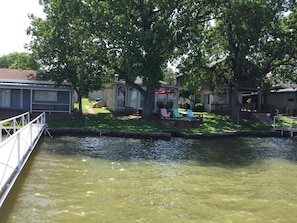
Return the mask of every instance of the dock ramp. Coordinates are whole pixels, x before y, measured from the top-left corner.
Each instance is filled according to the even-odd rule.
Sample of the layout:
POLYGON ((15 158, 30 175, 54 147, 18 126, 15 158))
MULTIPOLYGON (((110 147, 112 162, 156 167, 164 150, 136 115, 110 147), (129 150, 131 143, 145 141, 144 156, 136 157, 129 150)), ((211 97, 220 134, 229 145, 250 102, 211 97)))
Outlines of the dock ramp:
POLYGON ((40 114, 40 115, 31 121, 30 122, 30 117, 28 112, 5 120, 0 121, 0 130, 1 134, 0 145, 0 208, 9 193, 26 162, 30 156, 42 134, 46 129, 46 122, 45 113, 40 114))

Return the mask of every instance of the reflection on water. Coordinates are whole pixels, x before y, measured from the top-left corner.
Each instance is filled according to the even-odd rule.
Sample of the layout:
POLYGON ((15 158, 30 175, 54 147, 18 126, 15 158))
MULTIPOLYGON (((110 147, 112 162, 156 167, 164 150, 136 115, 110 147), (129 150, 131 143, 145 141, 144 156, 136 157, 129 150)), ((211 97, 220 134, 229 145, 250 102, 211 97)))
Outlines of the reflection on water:
POLYGON ((156 140, 158 141, 132 139, 99 137, 85 137, 81 138, 69 137, 62 137, 53 139, 45 138, 23 172, 9 197, 0 211, 0 222, 136 222, 278 222, 297 222, 297 139, 263 138, 242 138, 211 140, 186 140, 178 138, 168 141, 156 140))

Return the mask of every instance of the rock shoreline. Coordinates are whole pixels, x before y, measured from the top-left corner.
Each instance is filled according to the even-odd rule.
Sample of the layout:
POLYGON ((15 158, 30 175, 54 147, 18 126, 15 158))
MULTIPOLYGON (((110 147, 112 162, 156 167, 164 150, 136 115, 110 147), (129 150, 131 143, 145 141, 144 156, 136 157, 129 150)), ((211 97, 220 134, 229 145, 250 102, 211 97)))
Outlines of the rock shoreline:
POLYGON ((280 137, 280 133, 276 131, 270 130, 272 131, 238 131, 215 133, 188 134, 186 133, 172 131, 160 132, 153 133, 155 132, 126 132, 107 130, 95 130, 80 128, 49 128, 48 130, 53 137, 58 136, 98 136, 121 137, 142 139, 157 139, 170 141, 172 137, 178 137, 188 139, 206 139, 215 138, 238 137, 280 137))

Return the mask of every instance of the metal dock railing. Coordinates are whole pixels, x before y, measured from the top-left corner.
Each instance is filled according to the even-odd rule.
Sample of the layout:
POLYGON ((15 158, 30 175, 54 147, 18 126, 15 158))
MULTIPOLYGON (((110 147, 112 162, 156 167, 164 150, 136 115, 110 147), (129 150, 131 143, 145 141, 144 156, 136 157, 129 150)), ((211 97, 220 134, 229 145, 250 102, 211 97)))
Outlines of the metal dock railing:
POLYGON ((45 117, 45 113, 41 114, 30 122, 30 118, 29 113, 24 113, 24 114, 8 119, 1 121, 0 122, 1 141, 0 142, 0 208, 20 173, 26 162, 30 156, 42 134, 46 129, 45 117))

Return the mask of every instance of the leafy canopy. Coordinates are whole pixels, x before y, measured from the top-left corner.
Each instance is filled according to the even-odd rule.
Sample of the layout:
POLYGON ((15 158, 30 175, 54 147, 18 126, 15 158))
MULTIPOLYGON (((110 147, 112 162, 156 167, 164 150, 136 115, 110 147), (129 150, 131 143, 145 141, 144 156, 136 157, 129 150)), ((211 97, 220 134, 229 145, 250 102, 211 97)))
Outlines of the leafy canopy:
POLYGON ((3 68, 17 69, 24 70, 38 70, 39 68, 39 64, 32 58, 30 54, 26 53, 20 53, 14 52, 16 53, 11 53, 7 55, 0 57, 0 67, 3 68))
POLYGON ((106 0, 102 1, 84 0, 44 0, 43 3, 47 16, 45 20, 34 18, 29 33, 35 37, 31 44, 32 50, 42 63, 45 70, 56 80, 60 82, 66 79, 73 83, 78 91, 85 93, 103 83, 112 74, 116 73, 128 83, 138 89, 144 96, 143 119, 150 119, 153 107, 152 103, 155 90, 159 85, 159 81, 164 78, 163 68, 167 66, 167 62, 184 53, 183 49, 194 36, 195 41, 199 41, 199 31, 203 26, 204 21, 209 14, 209 1, 198 1, 188 0, 183 2, 176 0, 136 0, 132 1, 126 0, 106 0), (135 77, 142 77, 144 89, 134 84, 135 77), (93 85, 93 79, 98 81, 93 85))
POLYGON ((256 1, 244 1, 230 0, 228 1, 222 1, 217 10, 213 15, 213 20, 203 31, 203 42, 196 44, 191 44, 189 48, 189 53, 185 59, 181 64, 181 70, 191 78, 189 82, 193 85, 192 81, 197 79, 196 85, 203 83, 207 84, 215 91, 220 91, 224 87, 229 89, 231 96, 231 102, 232 116, 235 120, 238 118, 240 106, 237 95, 239 90, 248 89, 257 91, 258 87, 262 89, 268 84, 271 86, 270 77, 281 78, 288 77, 292 79, 296 78, 296 41, 292 41, 295 34, 296 36, 296 25, 291 21, 296 21, 296 2, 284 0, 256 1), (291 12, 287 17, 285 12, 291 12))

